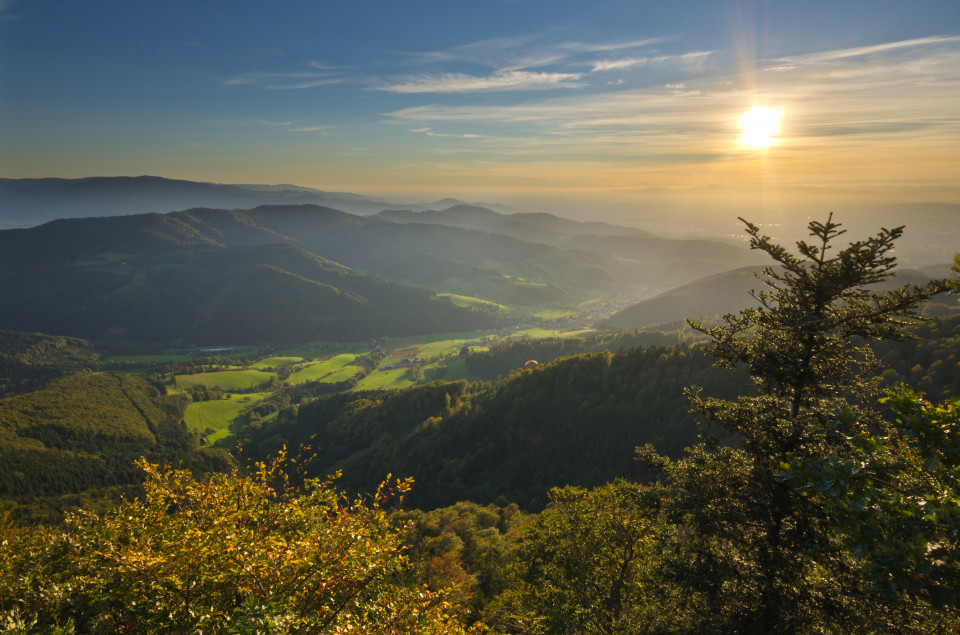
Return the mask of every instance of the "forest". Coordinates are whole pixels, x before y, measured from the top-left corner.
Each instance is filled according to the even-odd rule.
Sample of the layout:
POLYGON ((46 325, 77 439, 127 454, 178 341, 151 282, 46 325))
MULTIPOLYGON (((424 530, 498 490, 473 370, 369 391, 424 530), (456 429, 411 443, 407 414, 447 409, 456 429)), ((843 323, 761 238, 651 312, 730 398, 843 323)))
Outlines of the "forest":
POLYGON ((352 391, 332 384, 283 387, 237 429, 239 454, 204 446, 182 421, 189 396, 168 393, 163 374, 104 373, 93 347, 81 340, 9 333, 0 338, 7 396, 0 400, 4 510, 0 519, 0 624, 5 632, 168 632, 172 623, 182 632, 583 633, 960 633, 960 376, 957 357, 960 321, 956 314, 917 320, 927 299, 960 292, 956 278, 914 284, 877 286, 895 275, 897 227, 845 245, 841 227, 831 219, 809 223, 809 239, 788 250, 746 222, 751 248, 770 260, 746 309, 673 333, 628 332, 572 338, 544 338, 464 351, 467 366, 488 382, 436 381, 396 391, 352 391), (105 500, 60 500, 80 493, 100 492, 105 500), (29 507, 47 496, 46 513, 29 507), (19 379, 15 364, 34 369, 19 379))

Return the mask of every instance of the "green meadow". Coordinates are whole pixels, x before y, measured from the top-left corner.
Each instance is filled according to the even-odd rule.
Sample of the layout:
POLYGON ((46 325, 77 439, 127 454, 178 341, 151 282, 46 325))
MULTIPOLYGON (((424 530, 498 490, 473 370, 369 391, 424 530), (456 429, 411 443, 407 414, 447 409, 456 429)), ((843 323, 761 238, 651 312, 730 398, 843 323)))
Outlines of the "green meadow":
POLYGON ((224 399, 196 402, 190 404, 187 408, 184 418, 188 426, 203 433, 208 429, 214 429, 213 433, 207 435, 208 443, 212 445, 224 439, 229 439, 232 435, 231 427, 234 421, 245 409, 261 400, 270 394, 265 392, 257 393, 235 394, 226 395, 224 399))
POLYGON ((278 376, 274 373, 255 369, 239 369, 233 370, 227 370, 176 376, 176 386, 181 389, 188 389, 203 385, 209 388, 218 388, 224 390, 245 390, 261 386, 267 383, 278 376))
POLYGON ((408 367, 399 369, 383 370, 376 369, 359 381, 355 390, 389 390, 403 388, 414 385, 414 382, 410 379, 408 367))
POLYGON ((289 365, 293 365, 302 363, 305 361, 302 357, 286 356, 275 356, 273 357, 269 357, 259 360, 250 366, 251 368, 261 370, 274 370, 289 365))
POLYGON ((320 381, 330 383, 342 381, 356 374, 358 370, 355 364, 356 356, 351 354, 340 354, 328 359, 311 363, 289 376, 287 381, 292 384, 299 384, 314 381, 320 381))
POLYGON ((230 399, 223 399, 191 403, 188 407, 184 418, 189 428, 197 430, 202 433, 209 429, 215 430, 207 436, 207 440, 211 445, 222 439, 226 439, 232 435, 231 426, 234 420, 249 405, 230 399))

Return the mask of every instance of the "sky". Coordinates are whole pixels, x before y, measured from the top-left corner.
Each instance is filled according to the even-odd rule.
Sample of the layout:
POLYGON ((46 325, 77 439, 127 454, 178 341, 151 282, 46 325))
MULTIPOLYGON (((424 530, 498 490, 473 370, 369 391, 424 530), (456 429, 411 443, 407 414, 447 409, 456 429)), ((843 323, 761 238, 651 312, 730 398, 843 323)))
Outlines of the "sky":
POLYGON ((960 0, 713 1, 415 0, 328 2, 0 0, 0 176, 9 178, 149 175, 224 183, 295 184, 329 190, 409 199, 446 196, 529 205, 576 200, 626 203, 670 194, 778 197, 770 193, 848 190, 960 203, 960 0), (777 129, 762 147, 743 143, 742 115, 758 106, 776 113, 777 129))

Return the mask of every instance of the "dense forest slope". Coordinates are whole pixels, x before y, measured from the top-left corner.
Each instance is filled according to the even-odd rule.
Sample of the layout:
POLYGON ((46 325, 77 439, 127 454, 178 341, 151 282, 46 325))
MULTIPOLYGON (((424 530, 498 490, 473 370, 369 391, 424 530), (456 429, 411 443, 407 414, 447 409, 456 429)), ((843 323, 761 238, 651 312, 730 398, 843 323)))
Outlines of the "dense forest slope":
POLYGON ((46 335, 39 333, 26 333, 14 331, 0 330, 0 397, 22 392, 28 392, 40 387, 49 380, 80 370, 97 368, 100 363, 100 355, 90 342, 81 339, 46 335))
POLYGON ((54 380, 40 390, 0 399, 0 496, 24 503, 33 503, 61 495, 100 491, 117 486, 134 487, 142 481, 142 474, 133 462, 142 456, 154 461, 181 463, 202 469, 224 469, 227 465, 226 458, 215 451, 198 451, 198 438, 188 432, 181 419, 188 400, 177 397, 164 397, 143 378, 133 375, 80 373, 54 380))
POLYGON ((654 347, 612 354, 607 351, 564 358, 512 375, 497 386, 443 381, 393 392, 366 392, 343 394, 322 399, 282 412, 275 422, 252 432, 253 440, 247 450, 270 455, 284 443, 293 446, 306 442, 318 448, 318 473, 343 468, 345 485, 362 490, 373 488, 389 473, 415 478, 412 505, 430 507, 467 499, 487 502, 502 495, 522 505, 540 506, 546 502, 546 491, 560 484, 598 485, 616 477, 640 477, 640 467, 634 459, 634 447, 652 442, 663 451, 675 455, 698 438, 683 387, 693 384, 707 385, 713 394, 733 395, 750 389, 744 375, 719 372, 698 348, 654 347))

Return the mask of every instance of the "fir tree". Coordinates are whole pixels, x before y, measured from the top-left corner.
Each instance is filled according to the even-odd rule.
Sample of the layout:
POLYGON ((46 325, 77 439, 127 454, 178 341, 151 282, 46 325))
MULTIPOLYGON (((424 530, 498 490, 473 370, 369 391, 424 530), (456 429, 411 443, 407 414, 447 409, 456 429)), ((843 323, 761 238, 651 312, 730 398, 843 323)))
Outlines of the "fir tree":
POLYGON ((880 364, 867 346, 870 340, 900 338, 920 303, 947 287, 944 281, 880 292, 874 285, 892 277, 896 263, 891 251, 904 228, 884 229, 870 238, 834 252, 836 239, 845 232, 831 218, 808 224, 812 240, 799 242, 797 255, 762 235, 759 227, 744 220, 752 249, 764 251, 777 263, 759 276, 767 288, 754 294, 759 306, 725 316, 716 327, 692 322, 692 326, 709 337, 708 350, 724 367, 745 367, 756 382, 758 394, 731 401, 701 396, 699 389, 689 390, 692 406, 715 432, 734 433, 739 440, 734 449, 708 439, 673 464, 647 448, 639 452, 649 465, 663 469, 666 478, 655 494, 675 548, 667 553, 661 574, 694 592, 681 600, 681 612, 696 616, 698 632, 828 632, 860 629, 865 616, 872 620, 867 629, 906 628, 924 623, 924 610, 905 594, 881 597, 840 538, 826 507, 799 491, 783 469, 798 457, 848 457, 859 453, 858 438, 875 432, 882 422, 879 383, 880 364))

